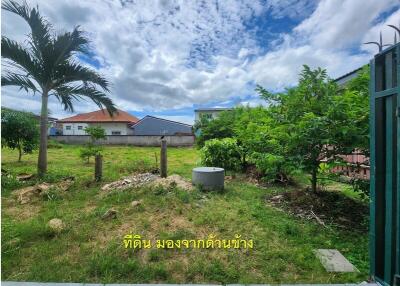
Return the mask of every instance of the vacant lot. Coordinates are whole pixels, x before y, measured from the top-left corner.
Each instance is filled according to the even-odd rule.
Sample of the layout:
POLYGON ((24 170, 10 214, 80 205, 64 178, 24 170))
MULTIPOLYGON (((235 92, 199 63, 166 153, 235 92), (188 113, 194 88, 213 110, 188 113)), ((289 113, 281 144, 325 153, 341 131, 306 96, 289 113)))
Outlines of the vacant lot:
MULTIPOLYGON (((140 172, 155 165, 155 154, 159 152, 159 148, 119 147, 104 147, 104 183, 93 183, 93 163, 84 163, 79 157, 79 147, 63 146, 59 149, 49 149, 49 174, 45 182, 55 182, 66 176, 75 176, 75 183, 69 190, 35 202, 21 205, 13 198, 12 190, 36 182, 19 183, 11 177, 2 177, 2 280, 94 282, 169 283, 284 283, 338 283, 362 281, 367 278, 368 268, 367 233, 351 232, 332 226, 323 227, 311 220, 297 218, 265 202, 266 198, 284 191, 295 191, 295 187, 258 187, 250 183, 242 175, 228 181, 224 193, 204 193, 197 190, 187 191, 176 188, 149 188, 131 189, 106 196, 100 196, 102 185, 134 172, 140 172), (137 251, 123 249, 123 236, 130 232, 136 233, 148 238, 170 238, 174 239, 203 238, 212 232, 222 239, 231 239, 237 233, 248 239, 254 239, 254 249, 246 250, 201 249, 171 250, 144 249, 137 251), (339 274, 327 273, 311 252, 317 248, 334 248, 339 250, 359 269, 361 273, 339 274), (61 234, 55 235, 45 226, 51 218, 61 218, 67 226, 61 234), (102 215, 111 207, 119 212, 116 219, 102 220, 102 215), (141 200, 142 204, 136 208, 131 206, 132 200, 141 200)), ((178 174, 190 179, 192 167, 198 164, 198 151, 190 148, 168 148, 169 174, 178 174)), ((2 168, 12 175, 35 172, 37 154, 25 155, 21 163, 16 162, 18 153, 7 149, 2 149, 2 168)))

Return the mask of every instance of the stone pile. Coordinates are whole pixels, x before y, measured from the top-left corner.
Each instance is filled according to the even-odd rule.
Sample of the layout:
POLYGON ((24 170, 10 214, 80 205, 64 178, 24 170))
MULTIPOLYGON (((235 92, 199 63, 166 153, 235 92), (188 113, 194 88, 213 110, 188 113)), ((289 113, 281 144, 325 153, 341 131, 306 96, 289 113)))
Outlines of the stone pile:
POLYGON ((129 176, 117 181, 104 185, 101 189, 103 191, 120 190, 124 190, 130 188, 135 188, 140 187, 154 181, 159 178, 158 176, 151 173, 141 173, 143 174, 138 174, 129 176))

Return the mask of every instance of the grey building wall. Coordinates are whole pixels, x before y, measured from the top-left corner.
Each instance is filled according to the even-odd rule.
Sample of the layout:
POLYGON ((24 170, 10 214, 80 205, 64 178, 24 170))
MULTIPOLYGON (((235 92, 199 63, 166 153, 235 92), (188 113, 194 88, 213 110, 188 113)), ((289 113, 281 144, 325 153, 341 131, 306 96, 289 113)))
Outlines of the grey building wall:
POLYGON ((163 119, 151 116, 146 116, 130 128, 134 129, 133 130, 133 135, 159 135, 157 136, 166 135, 170 135, 183 134, 188 135, 192 134, 192 127, 193 126, 173 121, 163 119))
MULTIPOLYGON (((161 142, 160 136, 143 136, 121 135, 114 135, 110 136, 106 136, 106 139, 97 141, 99 145, 122 145, 145 146, 160 146, 161 142)), ((59 142, 67 144, 81 144, 88 143, 90 139, 90 136, 84 135, 59 135, 55 136, 50 136, 50 138, 59 142)), ((195 138, 191 135, 183 135, 181 136, 165 136, 168 146, 178 147, 187 146, 193 146, 195 138)))

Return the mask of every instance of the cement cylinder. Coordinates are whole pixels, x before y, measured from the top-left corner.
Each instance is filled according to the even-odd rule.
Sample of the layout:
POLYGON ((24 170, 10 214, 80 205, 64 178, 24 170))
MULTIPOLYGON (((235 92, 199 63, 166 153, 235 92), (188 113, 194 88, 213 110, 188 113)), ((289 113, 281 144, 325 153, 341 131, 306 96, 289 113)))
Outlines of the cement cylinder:
POLYGON ((223 168, 213 167, 197 167, 192 170, 192 184, 199 187, 200 188, 206 190, 222 190, 224 187, 224 170, 223 168))

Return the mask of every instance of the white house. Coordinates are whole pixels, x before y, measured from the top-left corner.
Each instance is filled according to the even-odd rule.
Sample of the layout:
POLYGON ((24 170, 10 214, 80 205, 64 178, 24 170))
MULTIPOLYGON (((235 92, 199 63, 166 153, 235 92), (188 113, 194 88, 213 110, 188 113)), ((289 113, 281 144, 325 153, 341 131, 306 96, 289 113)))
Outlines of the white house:
POLYGON ((195 114, 195 121, 201 120, 199 119, 203 116, 204 116, 209 119, 213 119, 217 118, 219 114, 223 111, 228 111, 233 109, 231 108, 203 108, 201 109, 196 109, 194 110, 195 114))
POLYGON ((121 110, 117 110, 117 112, 112 118, 106 110, 97 111, 81 114, 59 120, 58 123, 62 125, 62 135, 86 135, 85 128, 89 126, 99 126, 106 130, 106 135, 128 135, 132 134, 131 126, 140 120, 134 116, 133 116, 126 112, 121 110))

